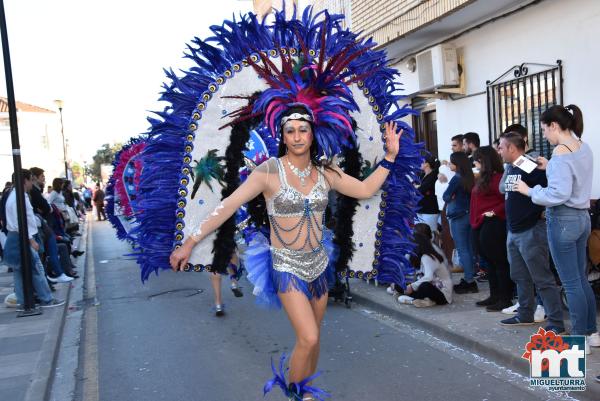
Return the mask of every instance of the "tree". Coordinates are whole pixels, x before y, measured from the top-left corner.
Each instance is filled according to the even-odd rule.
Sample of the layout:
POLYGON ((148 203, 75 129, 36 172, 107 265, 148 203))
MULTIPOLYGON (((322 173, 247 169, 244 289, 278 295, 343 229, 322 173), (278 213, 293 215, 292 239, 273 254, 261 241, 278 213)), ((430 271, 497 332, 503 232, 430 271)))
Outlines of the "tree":
POLYGON ((111 146, 110 144, 103 144, 101 148, 97 150, 96 154, 93 158, 93 162, 90 166, 91 174, 94 181, 101 181, 101 164, 112 164, 114 160, 115 155, 122 147, 122 143, 118 143, 111 146))

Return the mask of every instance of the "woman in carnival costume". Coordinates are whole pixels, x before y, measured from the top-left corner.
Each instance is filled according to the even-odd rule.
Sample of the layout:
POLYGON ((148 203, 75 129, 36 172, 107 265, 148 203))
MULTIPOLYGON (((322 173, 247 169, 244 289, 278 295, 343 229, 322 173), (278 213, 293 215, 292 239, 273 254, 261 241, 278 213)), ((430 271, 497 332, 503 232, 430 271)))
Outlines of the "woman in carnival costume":
MULTIPOLYGON (((184 270, 194 246, 228 219, 242 206, 261 194, 265 197, 271 229, 271 266, 252 264, 252 256, 248 257, 246 265, 248 276, 255 286, 255 293, 270 302, 278 303, 273 297, 274 289, 294 328, 297 340, 289 362, 289 389, 280 375, 266 385, 282 384, 285 392, 303 397, 305 393, 316 396, 323 391, 308 385, 316 371, 319 353, 320 326, 327 305, 328 277, 328 256, 324 247, 323 220, 328 201, 328 192, 332 189, 344 195, 359 199, 365 199, 374 195, 384 183, 399 151, 399 142, 402 131, 398 132, 395 121, 387 123, 385 136, 387 153, 376 170, 363 182, 346 174, 336 166, 322 163, 317 158, 317 142, 314 134, 320 115, 314 116, 312 109, 307 103, 318 99, 307 99, 306 103, 300 103, 297 95, 286 102, 274 98, 269 102, 267 108, 280 110, 279 115, 273 117, 285 153, 277 158, 272 158, 255 169, 243 185, 219 205, 211 215, 182 246, 172 253, 170 261, 174 270, 184 270)), ((340 126, 345 126, 351 132, 350 115, 339 109, 340 126)), ((310 396, 302 399, 310 400, 310 396)))
POLYGON ((289 380, 284 375, 285 356, 264 388, 265 393, 278 385, 291 400, 322 400, 328 394, 310 384, 316 376, 321 322, 326 308, 329 287, 352 256, 352 221, 356 199, 369 199, 385 185, 379 210, 372 210, 378 227, 373 228, 374 253, 373 270, 367 277, 404 285, 405 258, 397 257, 411 251, 408 235, 418 197, 412 183, 421 160, 419 147, 411 143, 412 132, 401 120, 413 111, 400 105, 395 70, 388 68, 385 52, 372 50, 376 44, 340 27, 343 16, 331 16, 326 12, 313 15, 308 7, 300 19, 285 20, 284 13, 277 13, 271 26, 250 13, 240 20, 211 27, 215 36, 205 41, 195 39, 185 55, 198 65, 180 79, 171 71, 161 99, 171 103, 152 123, 148 144, 143 154, 144 168, 140 185, 139 212, 140 263, 143 281, 154 271, 168 267, 176 271, 201 271, 205 269, 223 274, 236 245, 259 303, 284 308, 296 333, 296 343, 289 361, 289 380), (254 159, 252 167, 241 161, 241 150, 254 129, 274 141, 266 157, 254 159), (267 211, 268 219, 257 218, 243 229, 243 243, 234 242, 234 233, 240 224, 232 217, 244 207, 267 211), (335 239, 324 225, 330 190, 338 192, 335 239), (360 169, 367 148, 369 160, 381 160, 360 169), (217 121, 230 116, 220 132, 214 129, 217 121), (244 163, 252 172, 240 183, 244 163), (339 168, 332 160, 338 155, 344 156, 339 168), (256 197, 265 201, 261 207, 252 206, 256 197), (402 152, 398 156, 402 131, 410 133, 402 139, 402 152), (220 194, 214 190, 217 183, 224 189, 220 194), (204 262, 213 251, 213 263, 204 262), (336 254, 332 249, 333 239, 338 247, 336 254))

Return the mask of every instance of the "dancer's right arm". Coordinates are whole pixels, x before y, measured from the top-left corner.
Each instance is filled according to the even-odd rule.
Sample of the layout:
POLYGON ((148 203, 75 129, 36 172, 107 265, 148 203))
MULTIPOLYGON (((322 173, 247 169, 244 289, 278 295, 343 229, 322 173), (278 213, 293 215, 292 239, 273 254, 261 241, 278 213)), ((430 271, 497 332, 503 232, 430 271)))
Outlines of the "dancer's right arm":
POLYGON ((219 227, 226 221, 244 204, 250 201, 268 188, 268 164, 266 161, 255 169, 244 183, 228 197, 223 200, 215 209, 208 218, 201 222, 198 227, 194 229, 193 233, 186 239, 182 246, 172 252, 170 259, 170 265, 174 271, 183 270, 187 264, 192 251, 195 245, 219 227))

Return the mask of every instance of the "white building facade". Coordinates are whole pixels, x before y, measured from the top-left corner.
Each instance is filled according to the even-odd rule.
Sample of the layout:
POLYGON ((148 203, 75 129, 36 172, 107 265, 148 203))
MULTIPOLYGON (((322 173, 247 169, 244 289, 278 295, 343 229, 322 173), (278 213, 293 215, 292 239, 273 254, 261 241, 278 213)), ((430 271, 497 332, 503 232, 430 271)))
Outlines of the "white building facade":
POLYGON ((422 111, 421 116, 410 121, 421 140, 425 142, 429 150, 441 159, 448 159, 450 152, 450 137, 468 132, 478 132, 483 146, 489 144, 508 124, 521 123, 528 128, 532 144, 544 153, 550 153, 551 149, 541 136, 539 114, 553 104, 576 104, 581 108, 584 118, 583 140, 589 143, 595 154, 594 179, 592 198, 600 198, 600 113, 596 112, 600 105, 596 91, 600 86, 596 79, 600 56, 600 1, 594 0, 470 0, 402 0, 392 1, 352 0, 352 26, 354 31, 363 31, 365 36, 373 36, 387 52, 393 66, 400 71, 406 101, 422 111), (438 45, 454 54, 447 61, 455 57, 454 65, 459 78, 458 83, 429 85, 422 79, 428 68, 436 69, 436 63, 423 56, 438 45))
MULTIPOLYGON (((17 102, 17 114, 21 153, 21 163, 24 168, 38 167, 44 169, 48 186, 54 177, 65 177, 65 166, 60 121, 60 117, 57 112, 40 107, 20 102, 17 102)), ((2 185, 11 179, 13 171, 12 145, 8 113, 8 106, 5 98, 0 98, 0 181, 2 185)))

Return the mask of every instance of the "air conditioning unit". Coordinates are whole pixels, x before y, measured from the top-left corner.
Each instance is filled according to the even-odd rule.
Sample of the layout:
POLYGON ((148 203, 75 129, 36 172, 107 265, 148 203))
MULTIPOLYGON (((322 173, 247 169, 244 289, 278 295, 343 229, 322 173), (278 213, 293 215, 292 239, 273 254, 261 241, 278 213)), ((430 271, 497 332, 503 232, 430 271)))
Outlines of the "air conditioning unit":
POLYGON ((444 44, 438 45, 416 55, 416 59, 419 87, 420 92, 428 91, 438 89, 457 87, 460 85, 460 80, 458 68, 458 60, 456 48, 451 45, 444 44))

